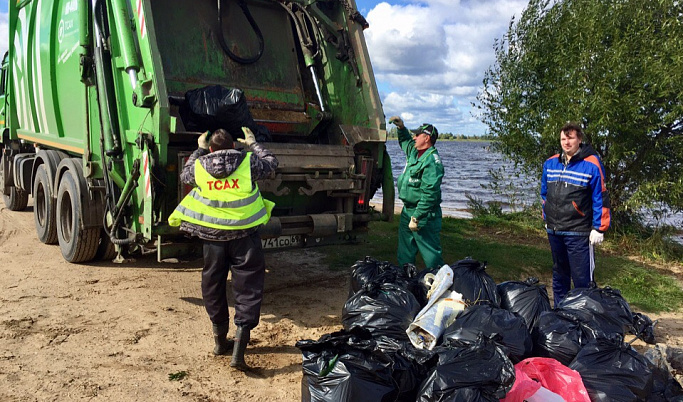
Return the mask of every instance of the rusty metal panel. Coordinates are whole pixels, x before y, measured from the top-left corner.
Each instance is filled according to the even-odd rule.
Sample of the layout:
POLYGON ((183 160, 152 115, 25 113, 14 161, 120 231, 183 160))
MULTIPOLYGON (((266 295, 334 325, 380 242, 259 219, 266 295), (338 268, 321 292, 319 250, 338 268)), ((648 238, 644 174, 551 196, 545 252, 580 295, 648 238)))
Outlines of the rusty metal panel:
POLYGON ((380 142, 385 143, 387 138, 387 134, 386 130, 366 127, 343 124, 339 126, 344 136, 351 146, 355 145, 361 142, 380 142))
POLYGON ((276 109, 304 110, 305 103, 294 39, 289 18, 277 2, 252 0, 248 2, 249 10, 263 34, 265 47, 262 57, 254 64, 239 64, 233 61, 223 52, 217 36, 221 34, 234 53, 242 57, 253 56, 258 50, 258 40, 236 1, 223 1, 223 32, 217 29, 217 1, 205 0, 190 1, 184 0, 151 1, 153 11, 157 42, 169 94, 182 95, 188 90, 209 85, 219 85, 242 88, 250 103, 276 109))
POLYGON ((278 172, 294 172, 324 170, 348 171, 350 167, 354 165, 354 155, 353 148, 349 146, 335 145, 299 144, 271 143, 264 143, 264 146, 275 154, 279 161, 278 172))

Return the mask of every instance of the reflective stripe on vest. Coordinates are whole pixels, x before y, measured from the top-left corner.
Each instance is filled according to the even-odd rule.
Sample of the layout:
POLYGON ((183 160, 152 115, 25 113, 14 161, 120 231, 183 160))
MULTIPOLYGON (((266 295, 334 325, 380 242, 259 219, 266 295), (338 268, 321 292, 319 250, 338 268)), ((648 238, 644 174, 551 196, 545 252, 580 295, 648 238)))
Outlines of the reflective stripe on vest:
POLYGON ((169 225, 174 226, 180 226, 181 220, 212 228, 227 230, 235 230, 251 228, 266 223, 269 219, 274 203, 263 199, 256 184, 252 185, 250 164, 251 152, 249 152, 234 172, 226 178, 218 179, 212 176, 204 169, 199 160, 195 160, 195 180, 198 185, 181 202, 169 218, 169 225))

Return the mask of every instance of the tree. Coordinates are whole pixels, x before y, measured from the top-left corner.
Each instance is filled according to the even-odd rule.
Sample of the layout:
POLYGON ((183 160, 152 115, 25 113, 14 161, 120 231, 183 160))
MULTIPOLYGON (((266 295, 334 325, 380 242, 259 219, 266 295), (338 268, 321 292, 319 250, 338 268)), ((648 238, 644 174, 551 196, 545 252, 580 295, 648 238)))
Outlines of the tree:
POLYGON ((494 146, 526 172, 539 175, 543 161, 559 151, 559 130, 566 121, 574 121, 583 124, 586 137, 603 159, 615 217, 619 220, 632 218, 643 208, 663 203, 678 211, 683 210, 683 21, 683 6, 679 0, 531 0, 518 22, 513 19, 505 36, 494 44, 496 62, 486 73, 477 101, 482 120, 496 137, 494 146))

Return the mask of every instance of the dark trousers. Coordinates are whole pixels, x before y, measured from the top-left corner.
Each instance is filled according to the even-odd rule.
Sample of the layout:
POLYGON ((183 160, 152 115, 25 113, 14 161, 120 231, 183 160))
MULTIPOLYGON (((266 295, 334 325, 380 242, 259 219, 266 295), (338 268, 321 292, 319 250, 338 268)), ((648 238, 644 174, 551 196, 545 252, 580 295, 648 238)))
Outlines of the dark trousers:
POLYGON ((564 298, 571 288, 572 280, 575 288, 587 288, 593 280, 593 275, 595 266, 588 236, 576 236, 556 235, 548 233, 548 237, 551 249, 553 261, 553 283, 554 305, 556 308, 560 301, 564 298))
POLYGON ((231 241, 212 241, 204 240, 203 249, 204 265, 201 284, 204 306, 213 324, 224 324, 230 321, 226 292, 228 272, 232 270, 232 285, 235 302, 235 314, 234 321, 235 325, 251 329, 255 327, 259 322, 265 275, 265 259, 258 233, 254 233, 249 236, 231 241))

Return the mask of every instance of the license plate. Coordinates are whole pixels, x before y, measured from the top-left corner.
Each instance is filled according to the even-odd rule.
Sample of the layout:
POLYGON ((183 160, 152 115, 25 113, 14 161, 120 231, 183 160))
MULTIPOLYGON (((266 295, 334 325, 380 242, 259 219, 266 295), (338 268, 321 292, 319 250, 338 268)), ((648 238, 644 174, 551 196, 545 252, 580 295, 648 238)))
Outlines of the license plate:
POLYGON ((263 249, 283 248, 292 247, 296 247, 301 245, 302 239, 300 235, 287 235, 285 236, 281 236, 276 238, 272 238, 262 239, 262 245, 263 249))

